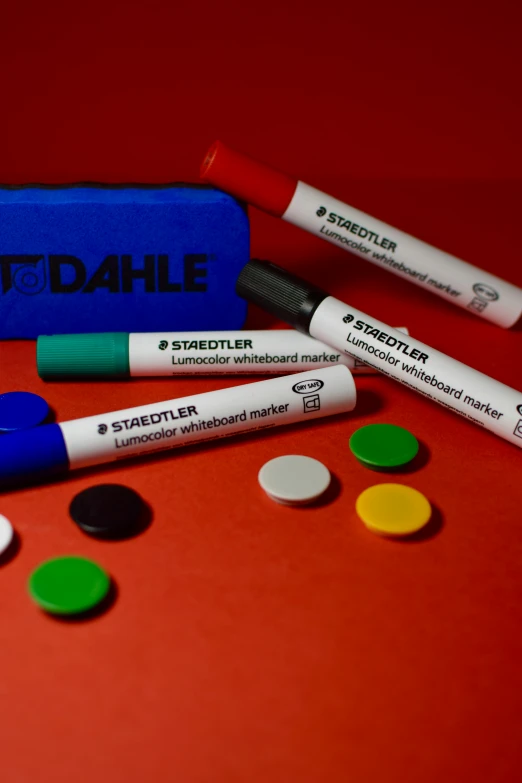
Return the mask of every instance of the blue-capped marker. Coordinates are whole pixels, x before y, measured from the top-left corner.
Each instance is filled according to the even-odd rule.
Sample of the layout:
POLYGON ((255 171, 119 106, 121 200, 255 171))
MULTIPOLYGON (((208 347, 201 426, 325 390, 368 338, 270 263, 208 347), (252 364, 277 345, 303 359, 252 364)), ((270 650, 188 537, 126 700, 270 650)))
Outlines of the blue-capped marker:
POLYGON ((352 375, 346 366, 339 365, 306 372, 137 407, 7 434, 0 439, 0 486, 35 480, 75 468, 80 468, 201 441, 302 421, 311 421, 320 417, 351 411, 355 405, 356 392, 352 375))
POLYGON ((46 401, 38 395, 28 392, 18 391, 0 394, 0 433, 6 433, 29 429, 37 426, 43 423, 47 418, 49 414, 49 407, 46 401))

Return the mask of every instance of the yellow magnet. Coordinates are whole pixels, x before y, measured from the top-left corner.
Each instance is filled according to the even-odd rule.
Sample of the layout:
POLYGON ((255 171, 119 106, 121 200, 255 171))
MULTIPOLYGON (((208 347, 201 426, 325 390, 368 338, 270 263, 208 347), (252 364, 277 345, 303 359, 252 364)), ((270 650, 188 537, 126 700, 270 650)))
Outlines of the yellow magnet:
POLYGON ((405 536, 416 532, 426 525, 431 516, 432 510, 429 502, 423 494, 413 488, 400 484, 391 483, 375 485, 362 492, 356 500, 356 512, 367 527, 372 531, 379 534, 389 536, 405 536))

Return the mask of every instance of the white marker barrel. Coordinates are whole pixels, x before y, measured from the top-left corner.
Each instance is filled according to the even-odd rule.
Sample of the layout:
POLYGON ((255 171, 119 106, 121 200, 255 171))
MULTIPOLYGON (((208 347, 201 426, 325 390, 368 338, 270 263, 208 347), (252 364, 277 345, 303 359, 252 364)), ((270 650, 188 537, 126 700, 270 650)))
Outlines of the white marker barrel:
POLYGON ((331 345, 372 365, 381 372, 412 388, 521 448, 522 444, 522 392, 517 391, 410 337, 404 335, 383 323, 332 297, 326 297, 316 309, 309 325, 310 334, 318 339, 329 341, 331 345))
POLYGON ((353 410, 356 400, 356 391, 351 373, 344 365, 234 387, 65 422, 59 425, 65 442, 70 468, 76 468, 116 460, 135 455, 277 426, 302 421, 310 422, 317 418, 353 410))
POLYGON ((394 273, 485 319, 505 328, 513 326, 522 315, 522 289, 502 279, 416 238, 299 181, 293 197, 282 218, 330 242, 394 273))
MULTIPOLYGON (((163 376, 197 374, 275 374, 301 372, 338 365, 346 365, 353 374, 376 373, 374 369, 341 351, 336 351, 324 343, 291 329, 279 330, 257 330, 210 332, 156 333, 135 333, 129 335, 129 364, 131 376, 163 376)), ((405 327, 399 327, 400 332, 409 333, 405 327)))

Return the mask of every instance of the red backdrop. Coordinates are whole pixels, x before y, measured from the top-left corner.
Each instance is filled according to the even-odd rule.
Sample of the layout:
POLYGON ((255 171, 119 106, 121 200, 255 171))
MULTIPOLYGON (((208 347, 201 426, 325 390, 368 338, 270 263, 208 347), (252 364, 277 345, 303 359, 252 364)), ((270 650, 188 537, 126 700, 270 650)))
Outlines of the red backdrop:
MULTIPOLYGON (((61 780, 139 783, 146 780, 193 783, 361 781, 365 783, 514 782, 522 769, 520 451, 386 378, 368 376, 357 381, 361 404, 351 415, 94 470, 52 484, 0 495, 0 509, 19 531, 18 551, 0 561, 0 622, 2 779, 9 783, 61 780), (354 514, 354 500, 364 487, 390 478, 361 468, 348 453, 347 440, 357 426, 385 420, 409 427, 425 445, 420 468, 393 478, 424 491, 436 509, 429 537, 408 544, 380 539, 367 532, 354 514), (63 623, 38 612, 26 595, 27 576, 41 560, 64 552, 91 556, 111 571, 118 588, 117 600, 106 614, 87 622, 63 623), (67 508, 76 491, 101 481, 120 481, 139 490, 153 508, 153 523, 143 535, 126 543, 100 543, 83 535, 68 519, 67 508), (286 453, 305 453, 323 460, 336 476, 336 495, 320 508, 296 510, 275 505, 261 494, 255 475, 266 459, 286 453)), ((442 248, 521 285, 518 239, 521 201, 520 5, 508 0, 491 5, 478 2, 331 4, 208 2, 183 6, 170 2, 39 3, 29 0, 0 9, 1 64, 0 182, 99 180, 116 181, 194 180, 206 147, 217 137, 442 248)), ((406 325, 416 337, 517 388, 522 388, 521 330, 500 330, 289 225, 252 210, 252 253, 287 266, 385 322, 406 325)), ((28 388, 46 396, 60 420, 232 385, 234 378, 45 385, 36 378, 33 343, 0 343, 0 391, 28 388)), ((274 326, 274 320, 252 309, 250 326, 274 326)))

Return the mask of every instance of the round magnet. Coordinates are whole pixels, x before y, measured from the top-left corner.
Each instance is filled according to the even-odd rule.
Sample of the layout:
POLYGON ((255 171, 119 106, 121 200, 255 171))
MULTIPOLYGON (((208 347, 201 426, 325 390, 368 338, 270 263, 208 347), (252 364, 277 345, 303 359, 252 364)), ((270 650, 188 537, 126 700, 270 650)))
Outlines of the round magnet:
POLYGON ((356 458, 368 467, 387 468, 394 468, 407 464, 417 455, 419 447, 417 439, 407 430, 397 425, 377 423, 362 427, 353 433, 349 441, 349 447, 356 458))
POLYGON ((322 495, 329 486, 331 479, 330 473, 327 467, 316 459, 300 455, 285 455, 271 460, 264 465, 259 472, 258 479, 261 486, 272 499, 282 504, 296 505, 310 503, 322 495))
POLYGON ((104 570, 94 562, 80 557, 72 556, 64 556, 49 560, 40 565, 31 575, 29 581, 29 592, 34 601, 47 612, 60 615, 72 615, 84 612, 95 607, 107 596, 110 586, 110 578, 104 570))
POLYGON ((111 538, 124 538, 135 534, 144 520, 146 512, 146 506, 141 496, 134 490, 126 486, 117 484, 99 484, 86 489, 75 496, 70 505, 69 512, 72 518, 84 532, 93 536, 111 538))
POLYGON ((361 493, 356 501, 356 512, 367 527, 375 533, 388 536, 402 536, 409 535, 418 531, 428 523, 432 512, 430 504, 426 497, 416 489, 400 484, 379 484, 368 488, 361 493))
POLYGON ((14 391, 0 394, 0 433, 4 433, 28 429, 35 427, 43 423, 49 414, 49 407, 47 402, 40 396, 29 392, 19 391, 14 391))
POLYGON ((0 514, 0 555, 4 553, 8 548, 12 542, 14 533, 12 525, 6 517, 0 514))

